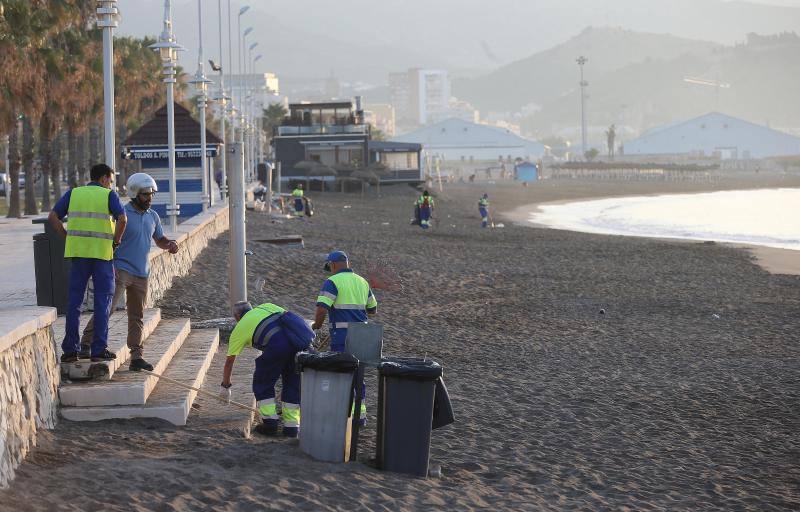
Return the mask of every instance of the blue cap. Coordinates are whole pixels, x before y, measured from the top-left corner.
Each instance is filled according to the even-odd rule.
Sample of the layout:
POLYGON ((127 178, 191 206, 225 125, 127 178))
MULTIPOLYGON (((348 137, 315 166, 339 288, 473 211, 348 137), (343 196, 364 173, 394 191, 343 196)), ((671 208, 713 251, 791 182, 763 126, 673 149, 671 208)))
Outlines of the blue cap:
POLYGON ((345 252, 341 251, 334 251, 329 253, 326 259, 327 262, 344 262, 348 260, 348 257, 345 252))

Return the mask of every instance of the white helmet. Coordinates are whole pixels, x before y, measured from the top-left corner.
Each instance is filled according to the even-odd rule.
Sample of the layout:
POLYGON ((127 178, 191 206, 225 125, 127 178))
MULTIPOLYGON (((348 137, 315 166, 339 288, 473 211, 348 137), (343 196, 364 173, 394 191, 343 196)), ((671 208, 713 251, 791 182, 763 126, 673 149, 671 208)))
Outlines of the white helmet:
POLYGON ((135 173, 128 178, 126 186, 129 197, 133 198, 141 192, 156 192, 158 189, 155 180, 149 175, 145 173, 135 173))

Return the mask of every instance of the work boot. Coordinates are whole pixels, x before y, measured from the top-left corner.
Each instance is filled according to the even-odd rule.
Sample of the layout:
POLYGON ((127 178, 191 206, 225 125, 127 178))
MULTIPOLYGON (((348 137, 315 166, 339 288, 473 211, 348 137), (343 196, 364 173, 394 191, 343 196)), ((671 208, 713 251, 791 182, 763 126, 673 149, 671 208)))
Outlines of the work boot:
POLYGON ((273 436, 277 435, 278 427, 278 419, 263 419, 262 423, 256 426, 254 430, 257 433, 266 436, 273 436))
POLYGON ((116 359, 116 354, 112 353, 108 349, 104 349, 103 352, 97 355, 92 355, 91 360, 93 362, 110 361, 116 359))
POLYGON ((299 427, 288 427, 284 426, 283 429, 283 435, 288 438, 297 438, 299 433, 299 427))
POLYGON ((76 352, 73 352, 69 353, 65 353, 61 355, 60 362, 62 363, 66 363, 77 362, 78 360, 78 353, 76 352))
POLYGON ((83 346, 82 344, 79 354, 79 358, 82 359, 90 359, 91 357, 91 347, 89 346, 83 346))
POLYGON ((131 360, 129 366, 129 370, 133 371, 137 371, 144 370, 152 372, 154 369, 153 365, 141 358, 131 360))

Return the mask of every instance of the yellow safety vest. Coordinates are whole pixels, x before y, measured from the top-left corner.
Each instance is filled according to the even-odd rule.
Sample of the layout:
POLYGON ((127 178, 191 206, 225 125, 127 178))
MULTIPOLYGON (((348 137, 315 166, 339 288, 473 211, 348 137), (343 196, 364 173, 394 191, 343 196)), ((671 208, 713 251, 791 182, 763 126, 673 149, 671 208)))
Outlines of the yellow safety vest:
POLYGON ((298 188, 293 190, 292 195, 293 196, 296 198, 302 198, 304 194, 303 190, 298 188))
POLYGON ((100 186, 91 185, 74 188, 71 192, 68 208, 67 236, 64 255, 68 258, 72 257, 91 258, 109 261, 113 259, 113 241, 115 225, 110 213, 108 205, 110 190, 100 186))

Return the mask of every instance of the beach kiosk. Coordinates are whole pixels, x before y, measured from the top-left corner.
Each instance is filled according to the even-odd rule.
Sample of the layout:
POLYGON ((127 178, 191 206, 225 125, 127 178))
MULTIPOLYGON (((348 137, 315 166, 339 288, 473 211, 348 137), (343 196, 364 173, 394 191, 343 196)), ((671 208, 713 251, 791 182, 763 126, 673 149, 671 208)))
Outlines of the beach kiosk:
POLYGON ((518 180, 525 183, 534 182, 538 180, 538 170, 537 165, 529 162, 524 162, 519 164, 515 167, 516 177, 518 180))
MULTIPOLYGON (((201 162, 200 125, 186 108, 175 102, 174 107, 174 116, 176 159, 176 185, 177 203, 180 209, 179 219, 190 217, 202 212, 208 203, 207 191, 203 190, 202 167, 201 162)), ((151 206, 164 221, 167 217, 167 206, 170 200, 170 176, 168 155, 167 108, 166 104, 156 112, 154 118, 145 124, 137 131, 125 139, 121 146, 121 159, 136 161, 138 165, 136 172, 144 172, 150 174, 156 181, 158 189, 151 206)), ((223 143, 217 135, 207 130, 206 139, 208 166, 208 173, 211 178, 208 183, 214 193, 219 197, 218 187, 214 180, 213 158, 220 154, 223 143)))

